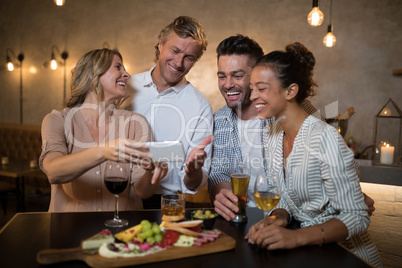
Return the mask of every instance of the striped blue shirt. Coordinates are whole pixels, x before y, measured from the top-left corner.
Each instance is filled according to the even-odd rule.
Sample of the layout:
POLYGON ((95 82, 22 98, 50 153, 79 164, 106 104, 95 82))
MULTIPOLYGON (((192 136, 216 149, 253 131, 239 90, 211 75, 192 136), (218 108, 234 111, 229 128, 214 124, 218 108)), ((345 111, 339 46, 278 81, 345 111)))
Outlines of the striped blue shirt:
MULTIPOLYGON (((210 194, 212 195, 214 187, 218 184, 225 181, 230 184, 229 163, 234 162, 243 162, 238 126, 237 128, 237 116, 234 110, 225 105, 224 107, 214 113, 214 141, 212 162, 208 180, 208 186, 210 194)), ((302 104, 305 111, 309 114, 313 115, 322 120, 324 119, 316 108, 312 105, 310 101, 305 100, 302 104)), ((262 144, 263 140, 263 129, 273 119, 269 119, 265 120, 261 120, 260 131, 260 140, 253 142, 256 144, 262 144)), ((266 168, 266 159, 263 157, 264 168, 266 168)), ((261 146, 262 151, 265 149, 261 146)), ((253 193, 249 193, 250 197, 253 193)))
POLYGON ((348 148, 340 134, 333 127, 310 115, 303 123, 295 139, 292 151, 286 159, 286 166, 284 170, 283 151, 283 137, 284 133, 277 120, 269 124, 264 129, 264 148, 268 166, 267 172, 271 174, 278 174, 282 183, 281 200, 277 207, 286 209, 292 217, 301 223, 301 228, 319 224, 335 218, 343 222, 348 230, 347 244, 352 251, 374 265, 381 266, 377 250, 366 232, 370 222, 363 194, 360 187, 359 180, 355 165, 353 152, 348 148))

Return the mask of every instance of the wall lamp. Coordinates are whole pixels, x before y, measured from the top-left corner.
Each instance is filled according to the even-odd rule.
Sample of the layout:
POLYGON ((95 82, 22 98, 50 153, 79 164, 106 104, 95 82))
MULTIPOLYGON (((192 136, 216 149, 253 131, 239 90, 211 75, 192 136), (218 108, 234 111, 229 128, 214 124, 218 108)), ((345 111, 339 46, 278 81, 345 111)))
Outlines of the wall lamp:
POLYGON ((24 54, 22 53, 18 54, 18 56, 16 56, 16 55, 12 49, 8 48, 7 47, 6 54, 6 59, 7 63, 6 63, 8 72, 9 71, 13 71, 15 68, 16 67, 21 67, 23 59, 24 59, 24 54), (20 63, 19 64, 13 63, 12 59, 11 61, 11 56, 12 56, 17 59, 20 63))
POLYGON ((24 59, 24 54, 22 53, 18 54, 18 56, 16 56, 13 50, 9 48, 8 47, 6 51, 7 63, 7 69, 10 71, 12 71, 16 68, 14 67, 19 67, 20 69, 20 124, 24 123, 23 122, 23 93, 22 74, 22 63, 24 59), (11 60, 11 56, 18 59, 19 63, 20 64, 13 63, 11 60))
POLYGON ((68 57, 68 52, 66 51, 64 51, 61 53, 56 45, 53 45, 51 51, 51 57, 50 61, 46 61, 42 66, 43 69, 47 69, 56 70, 58 67, 58 65, 63 65, 64 67, 64 78, 63 97, 63 104, 65 103, 66 95, 66 61, 68 57), (63 62, 58 61, 55 56, 57 55, 62 58, 63 62))
POLYGON ((56 45, 53 45, 51 51, 51 57, 50 61, 46 61, 42 66, 43 69, 47 69, 56 70, 58 67, 58 65, 62 65, 66 63, 66 59, 68 58, 68 52, 66 51, 64 51, 61 53, 56 45), (63 60, 63 62, 56 60, 56 55, 60 56, 63 60))

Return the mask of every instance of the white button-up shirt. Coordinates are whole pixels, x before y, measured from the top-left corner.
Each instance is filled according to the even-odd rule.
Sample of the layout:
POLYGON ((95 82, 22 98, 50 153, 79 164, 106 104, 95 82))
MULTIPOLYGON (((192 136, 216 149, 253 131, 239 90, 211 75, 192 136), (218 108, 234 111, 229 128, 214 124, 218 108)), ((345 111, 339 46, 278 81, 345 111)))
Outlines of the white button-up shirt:
MULTIPOLYGON (((187 158, 192 149, 201 143, 205 137, 213 134, 213 119, 212 108, 204 94, 199 91, 184 79, 177 85, 159 93, 152 79, 151 74, 155 66, 149 71, 135 75, 130 78, 130 83, 134 90, 132 104, 132 111, 139 113, 146 117, 151 127, 155 141, 182 141, 187 160, 187 158)), ((204 176, 202 182, 198 188, 193 191, 187 188, 183 181, 185 174, 184 168, 185 162, 173 162, 169 163, 169 171, 165 178, 162 179, 160 189, 155 193, 160 194, 172 193, 178 191, 193 194, 204 186, 207 182, 211 156, 211 144, 204 149, 207 155, 203 169, 204 176)))

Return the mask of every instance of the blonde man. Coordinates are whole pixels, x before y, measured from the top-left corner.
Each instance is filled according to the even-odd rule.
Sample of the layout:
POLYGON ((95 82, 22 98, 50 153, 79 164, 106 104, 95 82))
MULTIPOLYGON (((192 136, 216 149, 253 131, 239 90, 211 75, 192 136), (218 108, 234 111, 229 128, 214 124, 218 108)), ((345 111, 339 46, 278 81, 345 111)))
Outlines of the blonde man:
POLYGON ((185 16, 180 16, 162 30, 158 37, 158 42, 155 47, 156 63, 149 71, 132 76, 130 80, 133 87, 133 98, 128 108, 145 116, 150 124, 155 141, 167 141, 178 140, 183 143, 187 161, 170 163, 168 172, 155 195, 147 200, 143 200, 145 208, 160 208, 160 195, 179 192, 183 193, 194 194, 206 184, 208 177, 209 161, 211 149, 213 116, 211 106, 204 95, 186 80, 186 75, 202 55, 207 46, 207 39, 203 28, 195 19, 185 16))

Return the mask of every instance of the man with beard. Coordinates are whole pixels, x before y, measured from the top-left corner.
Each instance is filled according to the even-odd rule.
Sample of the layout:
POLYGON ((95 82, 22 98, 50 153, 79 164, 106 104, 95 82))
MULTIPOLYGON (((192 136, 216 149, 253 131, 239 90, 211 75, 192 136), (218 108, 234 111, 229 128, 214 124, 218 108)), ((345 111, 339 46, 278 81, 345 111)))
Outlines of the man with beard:
POLYGON ((242 35, 235 35, 224 40, 217 46, 218 70, 218 85, 221 93, 225 100, 227 105, 216 112, 214 116, 214 150, 208 184, 210 195, 215 199, 214 202, 215 211, 227 220, 234 219, 238 208, 234 203, 239 199, 233 194, 230 182, 230 178, 229 163, 246 161, 250 163, 252 167, 248 192, 249 201, 247 206, 256 206, 253 197, 253 187, 255 178, 259 174, 264 174, 264 168, 262 146, 262 130, 268 121, 258 119, 256 110, 250 99, 250 74, 258 59, 263 56, 263 50, 254 40, 242 35))

